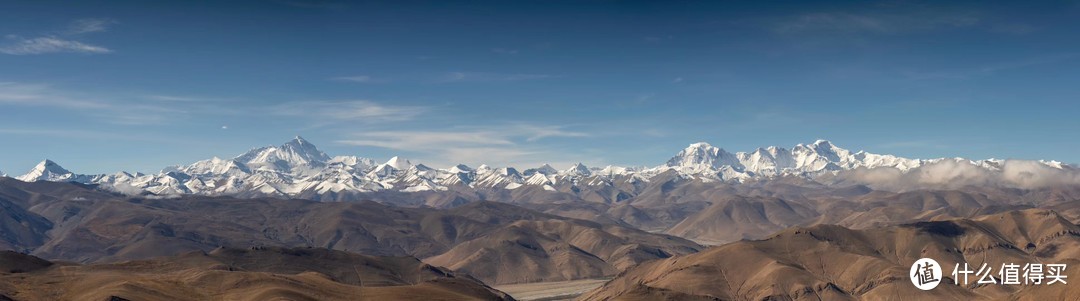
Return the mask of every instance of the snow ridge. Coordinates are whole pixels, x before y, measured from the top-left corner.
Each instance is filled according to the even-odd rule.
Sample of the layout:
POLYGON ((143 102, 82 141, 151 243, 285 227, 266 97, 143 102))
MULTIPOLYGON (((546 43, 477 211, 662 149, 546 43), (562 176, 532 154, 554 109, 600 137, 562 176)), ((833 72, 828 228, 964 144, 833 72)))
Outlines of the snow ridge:
MULTIPOLYGON (((388 190, 405 192, 442 191, 452 189, 519 189, 530 186, 554 192, 564 184, 574 186, 613 186, 617 182, 632 185, 646 183, 658 175, 674 172, 682 179, 696 179, 707 182, 739 182, 783 176, 813 177, 849 170, 892 168, 904 172, 947 160, 961 161, 988 171, 1000 171, 1006 161, 993 159, 975 161, 957 158, 922 160, 843 149, 823 139, 810 144, 799 144, 790 149, 772 146, 748 152, 732 153, 704 142, 693 143, 660 166, 650 168, 610 166, 599 168, 578 163, 562 171, 546 164, 521 171, 512 167, 491 167, 484 164, 474 168, 461 164, 444 169, 436 169, 396 156, 382 163, 367 158, 352 156, 331 157, 299 136, 282 145, 258 147, 230 159, 213 158, 182 166, 167 167, 157 174, 148 174, 120 172, 106 175, 84 175, 71 172, 50 160, 45 160, 17 179, 29 182, 38 181, 76 182, 100 185, 104 188, 130 194, 176 195, 180 194, 295 197, 332 194, 373 192, 388 190)), ((1059 170, 1078 170, 1074 166, 1054 161, 1030 161, 1037 165, 1059 170)))

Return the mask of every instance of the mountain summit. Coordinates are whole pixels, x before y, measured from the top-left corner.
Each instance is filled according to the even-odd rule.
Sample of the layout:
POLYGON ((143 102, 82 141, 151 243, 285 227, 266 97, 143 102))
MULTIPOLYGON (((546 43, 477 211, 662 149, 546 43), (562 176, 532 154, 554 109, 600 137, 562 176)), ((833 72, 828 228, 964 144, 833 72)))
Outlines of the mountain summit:
POLYGON ((69 181, 82 182, 90 180, 90 176, 74 174, 53 161, 46 159, 38 164, 26 174, 16 177, 16 179, 27 182, 42 181, 68 182, 69 181))
POLYGON ((673 172, 682 178, 713 182, 739 182, 783 176, 792 176, 845 185, 868 184, 873 181, 890 184, 906 181, 916 185, 958 185, 993 182, 1016 187, 1051 184, 1080 178, 1080 170, 1071 165, 1040 161, 941 159, 924 160, 846 150, 824 139, 810 144, 799 144, 790 149, 774 146, 759 148, 751 152, 732 153, 705 142, 692 143, 662 165, 650 168, 632 168, 612 166, 596 170, 579 163, 560 171, 547 164, 521 172, 512 167, 493 167, 482 164, 473 169, 461 164, 445 169, 436 169, 396 156, 378 165, 372 159, 350 156, 331 157, 303 138, 298 136, 282 145, 255 148, 232 159, 211 158, 187 165, 167 168, 154 175, 122 173, 92 176, 74 174, 48 159, 17 179, 25 181, 71 181, 96 184, 128 193, 226 195, 253 197, 264 196, 321 198, 329 194, 331 198, 343 193, 363 193, 388 190, 405 192, 442 191, 457 187, 456 191, 495 189, 537 189, 583 193, 613 189, 631 189, 622 194, 632 194, 655 177, 673 172), (864 172, 877 169, 892 171, 867 178, 864 172))
POLYGON ((736 156, 728 152, 721 148, 716 147, 704 142, 699 142, 692 144, 667 161, 667 166, 680 168, 697 171, 715 169, 725 166, 732 166, 742 170, 741 164, 736 156))

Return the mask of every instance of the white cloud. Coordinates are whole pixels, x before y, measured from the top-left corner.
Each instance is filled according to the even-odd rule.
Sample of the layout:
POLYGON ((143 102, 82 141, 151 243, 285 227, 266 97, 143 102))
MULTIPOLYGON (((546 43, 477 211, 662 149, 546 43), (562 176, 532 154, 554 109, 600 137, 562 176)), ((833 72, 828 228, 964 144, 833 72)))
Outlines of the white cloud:
POLYGON ((77 41, 60 39, 55 37, 42 37, 27 39, 15 36, 9 36, 8 39, 14 41, 0 48, 0 53, 12 55, 29 55, 53 53, 75 53, 98 54, 111 53, 113 50, 100 46, 87 44, 77 41))
POLYGON ((352 138, 336 141, 342 144, 358 146, 369 146, 417 153, 427 157, 425 161, 449 165, 458 163, 527 166, 550 159, 552 163, 565 163, 568 158, 566 154, 557 156, 534 143, 542 139, 553 137, 589 137, 588 133, 570 131, 561 127, 523 124, 505 124, 482 127, 462 127, 449 130, 434 131, 414 130, 386 131, 373 131, 354 134, 352 138))
POLYGON ((503 131, 506 132, 519 134, 527 137, 526 140, 531 142, 550 137, 588 137, 588 134, 581 132, 566 131, 563 127, 555 126, 540 126, 519 124, 508 128, 504 128, 503 131))
POLYGON ((0 82, 0 111, 9 106, 34 107, 49 107, 67 111, 107 123, 126 125, 142 125, 167 124, 198 115, 266 115, 295 116, 311 120, 320 126, 338 123, 357 122, 364 123, 409 121, 428 111, 429 107, 387 105, 365 100, 349 101, 297 101, 266 107, 225 98, 179 96, 154 94, 112 94, 106 95, 65 90, 45 84, 32 84, 8 82, 0 82))
POLYGON ((1021 69, 1036 66, 1063 62, 1075 59, 1080 56, 1080 53, 1062 53, 1060 54, 1053 54, 1036 56, 1006 61, 995 62, 972 68, 947 70, 921 71, 915 71, 901 72, 905 77, 912 80, 966 79, 997 74, 1016 69, 1021 69))
POLYGON ((44 106, 53 106, 84 109, 87 108, 104 108, 110 106, 103 102, 76 98, 55 90, 51 86, 42 84, 27 84, 6 82, 8 83, 0 83, 0 105, 44 106))
POLYGON ((414 151, 435 150, 447 146, 480 145, 514 145, 506 134, 493 131, 482 130, 478 131, 383 131, 367 132, 356 135, 356 139, 342 140, 337 142, 344 144, 362 146, 371 146, 399 150, 414 151))
POLYGON ((909 148, 930 148, 943 149, 949 147, 946 145, 936 141, 924 140, 917 140, 915 141, 896 141, 883 144, 878 147, 894 149, 898 148, 902 149, 909 148))
POLYGON ((159 135, 147 135, 128 133, 119 133, 115 131, 100 131, 65 128, 61 129, 39 128, 0 128, 0 134, 9 135, 42 136, 57 137, 71 139, 79 139, 103 141, 118 140, 139 141, 161 143, 169 142, 174 143, 178 141, 171 137, 163 137, 159 135))
POLYGON ((146 95, 145 98, 152 100, 172 102, 201 102, 219 100, 221 99, 209 98, 186 96, 168 95, 162 95, 146 95))
POLYGON ((546 79, 556 77, 548 74, 531 74, 519 73, 513 74, 481 72, 449 72, 442 77, 439 81, 442 82, 487 82, 510 81, 520 81, 546 79))
POLYGON ((149 103, 114 97, 91 96, 81 93, 67 91, 43 84, 0 83, 0 108, 7 106, 36 107, 47 107, 70 111, 108 123, 126 125, 164 124, 183 116, 187 111, 180 106, 157 103, 149 103))
POLYGON ((772 30, 778 33, 787 33, 794 34, 812 32, 881 33, 897 33, 929 30, 943 28, 955 28, 972 26, 977 24, 981 21, 977 14, 962 12, 905 12, 868 13, 822 12, 798 15, 787 19, 771 22, 770 26, 772 30))
POLYGON ((378 122, 391 121, 403 121, 410 120, 428 111, 429 107, 417 106, 401 106, 385 105, 366 100, 354 100, 350 101, 303 101, 280 104, 271 108, 271 113, 279 115, 314 117, 323 120, 330 119, 341 121, 378 122))
POLYGON ((88 33, 103 32, 107 31, 109 26, 115 23, 114 20, 102 18, 89 18, 85 19, 74 20, 65 33, 75 35, 88 33))
POLYGON ((337 81, 342 81, 360 83, 371 83, 378 82, 372 76, 364 75, 356 75, 354 76, 349 76, 335 77, 330 79, 337 81))
POLYGON ((420 150, 435 150, 447 146, 505 146, 516 145, 515 140, 533 142, 546 138, 555 137, 589 137, 587 133, 570 131, 556 126, 543 126, 519 124, 512 125, 502 125, 483 128, 473 127, 442 131, 377 131, 361 133, 354 135, 355 139, 340 140, 339 143, 362 146, 373 146, 392 149, 411 151, 420 150))
POLYGON ((12 55, 31 55, 55 53, 69 53, 102 54, 114 52, 112 50, 102 46, 94 45, 71 39, 70 36, 107 31, 109 26, 116 21, 103 18, 88 18, 75 20, 65 30, 54 31, 42 36, 30 38, 10 34, 6 36, 7 42, 0 47, 0 53, 12 55), (62 38, 58 36, 69 36, 69 38, 62 38))
POLYGON ((1033 189, 1055 186, 1080 184, 1080 170, 1071 167, 1063 168, 1056 168, 1037 161, 1023 160, 1008 160, 998 163, 997 170, 986 169, 966 160, 956 159, 943 159, 932 163, 929 163, 907 172, 902 172, 896 168, 886 167, 870 169, 862 168, 843 172, 833 175, 824 175, 820 178, 833 183, 851 184, 855 183, 868 185, 876 189, 895 191, 902 191, 922 189, 957 189, 970 186, 1033 189))

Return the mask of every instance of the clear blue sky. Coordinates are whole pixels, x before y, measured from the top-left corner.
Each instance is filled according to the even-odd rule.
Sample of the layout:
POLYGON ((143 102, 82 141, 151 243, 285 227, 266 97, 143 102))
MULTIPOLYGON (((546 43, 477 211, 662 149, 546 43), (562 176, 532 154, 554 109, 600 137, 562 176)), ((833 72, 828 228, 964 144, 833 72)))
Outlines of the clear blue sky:
POLYGON ((155 171, 162 167, 216 156, 229 158, 256 146, 280 144, 300 134, 332 155, 358 155, 383 160, 398 154, 441 168, 453 163, 529 166, 548 161, 561 168, 579 160, 588 164, 657 165, 691 142, 706 141, 735 152, 770 145, 790 146, 823 138, 845 148, 920 158, 948 157, 1049 159, 1080 163, 1080 117, 1080 3, 1073 1, 1031 3, 839 2, 698 3, 675 1, 656 3, 597 1, 500 1, 451 4, 443 1, 368 3, 286 0, 249 2, 224 1, 0 1, 0 149, 0 171, 19 175, 46 157, 76 172, 155 171))

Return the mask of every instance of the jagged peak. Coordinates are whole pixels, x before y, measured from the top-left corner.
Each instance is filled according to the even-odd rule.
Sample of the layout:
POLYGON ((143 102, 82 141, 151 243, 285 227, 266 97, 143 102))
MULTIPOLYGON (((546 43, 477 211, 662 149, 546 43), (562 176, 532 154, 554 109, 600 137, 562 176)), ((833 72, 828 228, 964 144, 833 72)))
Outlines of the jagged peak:
POLYGON ((448 171, 455 173, 459 173, 470 172, 474 170, 468 166, 464 164, 457 164, 448 169, 448 171))
POLYGON ((506 176, 515 175, 520 175, 520 174, 515 168, 511 167, 504 167, 497 169, 497 172, 502 175, 506 176))
POLYGON ((555 168, 548 164, 544 164, 539 167, 533 169, 536 173, 545 175, 554 174, 558 173, 559 172, 555 168))
POLYGON ((709 143, 705 142, 697 142, 695 143, 691 143, 687 148, 687 149, 691 149, 710 148, 715 148, 714 146, 709 143))
POLYGON ((51 160, 45 159, 39 163, 33 168, 25 174, 15 178, 26 182, 40 181, 38 180, 55 181, 85 180, 83 175, 77 175, 68 170, 51 160))
POLYGON ((408 159, 402 158, 398 156, 394 156, 384 163, 386 165, 394 168, 400 170, 406 170, 413 165, 408 159))
POLYGON ((70 173, 70 172, 55 162, 49 159, 45 159, 39 163, 34 167, 32 171, 47 171, 55 173, 70 173))
POLYGON ((561 172, 562 174, 575 175, 589 176, 592 172, 588 167, 583 164, 579 162, 573 165, 569 168, 561 172))

